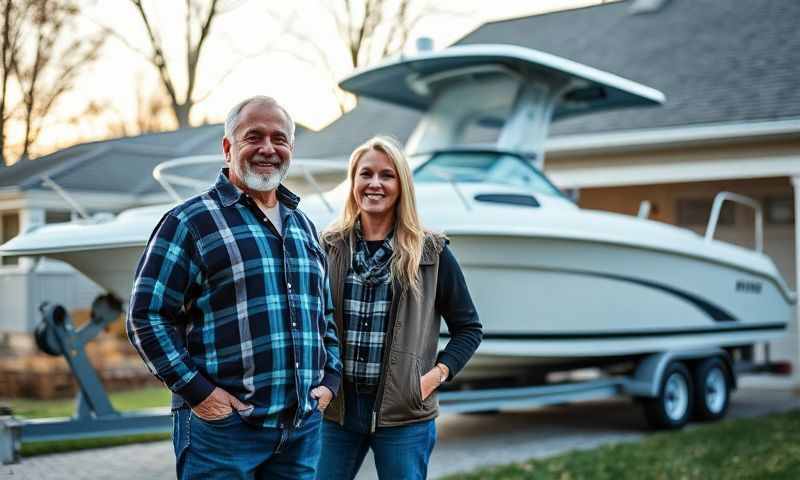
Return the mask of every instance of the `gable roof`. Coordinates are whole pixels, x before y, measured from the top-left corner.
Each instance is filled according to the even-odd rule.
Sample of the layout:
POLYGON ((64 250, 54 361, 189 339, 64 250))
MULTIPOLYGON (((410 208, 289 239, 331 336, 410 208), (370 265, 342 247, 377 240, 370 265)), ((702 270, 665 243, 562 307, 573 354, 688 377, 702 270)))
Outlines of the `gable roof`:
MULTIPOLYGON (((653 87, 667 94, 666 103, 662 107, 625 109, 569 118, 553 123, 550 136, 612 132, 682 126, 800 118, 800 88, 796 84, 800 70, 800 37, 797 33, 797 22, 800 17, 800 2, 792 0, 666 0, 661 7, 650 13, 633 13, 631 0, 488 23, 462 38, 456 44, 501 43, 523 46, 567 58, 653 87)), ((322 153, 319 157, 346 156, 357 143, 348 139, 366 137, 379 133, 392 133, 405 142, 419 117, 416 113, 377 101, 360 99, 357 107, 319 133, 304 138, 302 144, 310 154, 322 153)))
MULTIPOLYGON (((0 171, 0 188, 15 186, 24 190, 44 188, 41 176, 46 175, 67 191, 86 191, 109 192, 139 195, 151 193, 161 193, 162 189, 152 176, 152 171, 159 163, 179 157, 197 155, 220 155, 220 167, 222 163, 221 144, 224 128, 222 124, 213 124, 203 126, 88 143, 72 146, 34 160, 21 161, 0 171)), ((298 137, 309 131, 298 124, 296 133, 298 137)), ((211 181, 219 167, 210 166, 211 181)))
POLYGON ((296 142, 294 154, 294 158, 338 159, 342 157, 347 158, 356 147, 376 134, 389 135, 402 142, 406 140, 411 133, 419 118, 419 113, 410 109, 394 106, 390 106, 380 101, 363 98, 358 100, 358 107, 343 115, 327 127, 320 131, 311 133, 296 142))
POLYGON ((631 109, 567 119, 553 125, 553 135, 675 126, 707 123, 738 122, 800 117, 800 90, 797 86, 797 76, 800 69, 800 36, 797 32, 800 15, 800 2, 789 0, 668 0, 654 12, 633 14, 630 1, 613 3, 486 24, 460 40, 459 44, 484 43, 511 43, 551 53, 613 73, 658 89, 666 94, 667 100, 663 107, 631 109))

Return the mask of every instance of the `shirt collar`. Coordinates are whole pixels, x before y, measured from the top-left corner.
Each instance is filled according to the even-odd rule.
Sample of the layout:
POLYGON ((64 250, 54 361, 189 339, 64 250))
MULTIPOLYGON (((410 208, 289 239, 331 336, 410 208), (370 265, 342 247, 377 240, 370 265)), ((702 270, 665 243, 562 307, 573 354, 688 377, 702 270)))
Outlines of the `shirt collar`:
MULTIPOLYGON (((218 194, 221 202, 225 207, 229 207, 241 199, 243 192, 229 181, 228 174, 229 170, 227 167, 221 169, 213 188, 218 194)), ((288 189, 281 183, 276 192, 277 198, 280 204, 294 211, 299 204, 300 198, 288 189)))

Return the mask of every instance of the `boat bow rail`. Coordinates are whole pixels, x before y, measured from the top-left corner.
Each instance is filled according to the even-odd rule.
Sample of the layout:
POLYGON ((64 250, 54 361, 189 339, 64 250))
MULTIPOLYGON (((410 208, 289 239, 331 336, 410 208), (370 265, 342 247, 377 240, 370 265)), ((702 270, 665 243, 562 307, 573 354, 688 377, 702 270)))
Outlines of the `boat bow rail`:
MULTIPOLYGON (((153 177, 176 202, 181 202, 187 198, 176 190, 176 186, 189 188, 196 193, 208 188, 213 179, 193 177, 176 173, 172 170, 190 166, 213 164, 218 166, 222 164, 222 159, 217 155, 202 155, 177 158, 163 162, 156 166, 152 173, 153 177)), ((314 177, 315 174, 346 172, 346 166, 341 163, 323 160, 307 159, 292 159, 290 168, 287 174, 287 178, 302 178, 311 185, 329 212, 334 212, 333 208, 323 195, 324 191, 314 177)))
POLYGON ((709 243, 713 241, 721 210, 724 202, 729 201, 741 204, 752 208, 755 213, 755 219, 754 226, 755 230, 754 245, 755 252, 763 252, 763 210, 761 204, 752 198, 742 195, 725 191, 717 194, 713 202, 711 213, 704 238, 709 243))

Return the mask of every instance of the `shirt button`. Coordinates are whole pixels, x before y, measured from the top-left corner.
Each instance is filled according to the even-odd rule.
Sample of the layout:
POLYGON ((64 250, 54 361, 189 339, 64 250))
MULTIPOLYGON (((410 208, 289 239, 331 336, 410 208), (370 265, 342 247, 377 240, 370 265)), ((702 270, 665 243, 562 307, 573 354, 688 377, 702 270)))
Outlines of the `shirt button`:
POLYGON ((296 322, 292 322, 292 327, 296 327, 296 322))
POLYGON ((287 281, 287 286, 290 291, 292 288, 292 284, 288 282, 287 281))
POLYGON ((364 324, 365 327, 369 325, 368 324, 366 321, 364 324))
POLYGON ((298 362, 296 362, 295 365, 296 368, 299 368, 300 367, 300 363, 298 362))
POLYGON ((265 216, 263 219, 264 222, 267 222, 268 220, 267 216, 266 218, 265 216))

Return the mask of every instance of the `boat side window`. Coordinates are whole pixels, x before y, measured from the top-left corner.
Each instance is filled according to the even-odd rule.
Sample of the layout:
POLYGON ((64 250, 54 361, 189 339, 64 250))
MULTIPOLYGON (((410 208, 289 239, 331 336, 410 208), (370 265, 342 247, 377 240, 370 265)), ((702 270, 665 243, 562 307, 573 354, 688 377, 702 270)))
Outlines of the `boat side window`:
POLYGON ((73 220, 72 213, 69 211, 61 211, 47 210, 45 213, 45 224, 63 223, 67 223, 73 220))
POLYGON ((527 161, 515 155, 495 152, 441 152, 433 155, 430 159, 414 171, 414 182, 429 182, 486 183, 513 186, 522 188, 532 193, 539 193, 554 196, 564 196, 536 168, 527 161))

